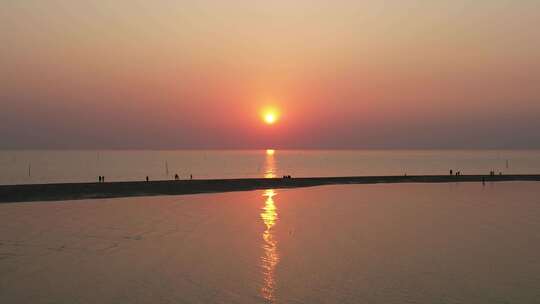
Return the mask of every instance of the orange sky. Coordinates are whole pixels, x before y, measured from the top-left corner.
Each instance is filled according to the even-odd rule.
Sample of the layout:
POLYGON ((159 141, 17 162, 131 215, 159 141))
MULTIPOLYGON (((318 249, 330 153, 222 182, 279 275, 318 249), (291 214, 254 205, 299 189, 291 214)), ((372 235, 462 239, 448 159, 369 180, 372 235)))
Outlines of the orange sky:
POLYGON ((433 148, 540 148, 540 3, 531 0, 425 1, 263 1, 122 1, 91 3, 63 0, 2 1, 0 8, 2 46, 0 60, 1 148, 433 148), (278 107, 281 113, 279 122, 270 127, 261 122, 260 109, 266 106, 278 107))

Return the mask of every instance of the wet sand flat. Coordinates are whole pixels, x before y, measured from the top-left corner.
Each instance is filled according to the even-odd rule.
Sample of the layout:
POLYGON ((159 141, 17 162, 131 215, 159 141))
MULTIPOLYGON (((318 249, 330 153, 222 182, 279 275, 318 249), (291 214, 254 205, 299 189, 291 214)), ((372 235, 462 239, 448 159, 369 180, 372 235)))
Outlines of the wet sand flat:
POLYGON ((0 185, 0 203, 13 202, 48 201, 127 197, 161 195, 178 195, 219 192, 242 191, 273 188, 275 189, 288 188, 309 187, 325 185, 347 184, 408 183, 445 183, 468 182, 496 182, 519 181, 540 181, 540 175, 498 175, 494 176, 474 175, 453 176, 449 175, 430 175, 404 176, 367 176, 345 177, 318 177, 296 178, 257 178, 235 179, 193 180, 134 182, 81 183, 45 184, 10 185, 0 185))

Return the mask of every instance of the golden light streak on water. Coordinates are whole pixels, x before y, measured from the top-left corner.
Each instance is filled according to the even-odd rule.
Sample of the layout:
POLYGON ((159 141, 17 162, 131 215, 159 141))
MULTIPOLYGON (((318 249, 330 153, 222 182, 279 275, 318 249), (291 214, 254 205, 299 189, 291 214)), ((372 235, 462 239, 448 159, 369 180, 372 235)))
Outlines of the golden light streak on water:
POLYGON ((270 302, 275 302, 275 297, 276 282, 275 273, 275 269, 279 261, 279 256, 277 248, 277 241, 275 238, 273 229, 278 219, 277 208, 274 202, 273 197, 277 195, 275 191, 271 189, 264 191, 263 197, 266 197, 265 204, 262 209, 261 218, 266 227, 262 235, 264 241, 263 246, 264 253, 261 259, 261 265, 264 284, 260 292, 263 298, 270 302))
POLYGON ((265 168, 264 177, 267 178, 275 178, 276 176, 276 165, 274 156, 275 152, 275 150, 271 149, 267 149, 266 151, 265 168))

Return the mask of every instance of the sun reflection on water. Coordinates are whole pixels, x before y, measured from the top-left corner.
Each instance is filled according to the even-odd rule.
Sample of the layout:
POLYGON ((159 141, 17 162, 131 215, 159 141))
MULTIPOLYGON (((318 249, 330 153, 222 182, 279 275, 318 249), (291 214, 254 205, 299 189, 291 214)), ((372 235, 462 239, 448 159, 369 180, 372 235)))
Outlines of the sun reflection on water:
POLYGON ((263 211, 260 216, 266 227, 265 231, 263 233, 262 237, 264 241, 263 246, 264 253, 261 259, 261 264, 263 275, 263 281, 264 285, 261 289, 261 294, 263 298, 274 303, 276 283, 275 276, 275 269, 279 261, 279 256, 277 250, 277 241, 275 238, 273 229, 278 219, 277 208, 274 202, 273 197, 277 195, 275 191, 271 189, 264 191, 263 197, 266 197, 265 204, 262 209, 263 211))
POLYGON ((264 177, 267 178, 275 178, 276 176, 276 165, 274 156, 275 152, 275 150, 271 149, 267 149, 266 152, 265 166, 264 177))

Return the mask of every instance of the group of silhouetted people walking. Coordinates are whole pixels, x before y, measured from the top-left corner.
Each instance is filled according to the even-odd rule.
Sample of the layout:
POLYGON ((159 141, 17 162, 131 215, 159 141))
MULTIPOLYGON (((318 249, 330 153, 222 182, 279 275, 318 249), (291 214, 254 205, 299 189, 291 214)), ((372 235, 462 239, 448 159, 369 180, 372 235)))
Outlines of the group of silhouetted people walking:
MULTIPOLYGON (((174 176, 174 180, 176 181, 180 180, 180 176, 176 173, 174 176)), ((146 180, 148 183, 149 179, 149 176, 146 176, 146 180)), ((191 173, 190 175, 190 179, 193 179, 193 175, 191 173)))
MULTIPOLYGON (((174 174, 174 180, 176 181, 180 180, 180 178, 179 174, 175 173, 177 174, 174 174)), ((191 173, 189 179, 191 180, 193 179, 193 175, 191 173)), ((149 179, 149 176, 146 176, 146 180, 148 183, 149 179)))
MULTIPOLYGON (((449 170, 449 174, 452 176, 453 175, 458 176, 462 176, 461 171, 457 171, 449 170)), ((495 176, 496 175, 495 170, 494 172, 493 170, 489 172, 490 177, 491 176, 495 176)), ((501 176, 502 174, 502 172, 499 172, 498 175, 501 176)))
POLYGON ((103 176, 98 176, 98 180, 100 183, 105 181, 105 177, 103 176))
POLYGON ((461 176, 461 171, 455 171, 455 173, 452 169, 450 170, 449 171, 449 172, 451 176, 453 175, 457 176, 461 176))

